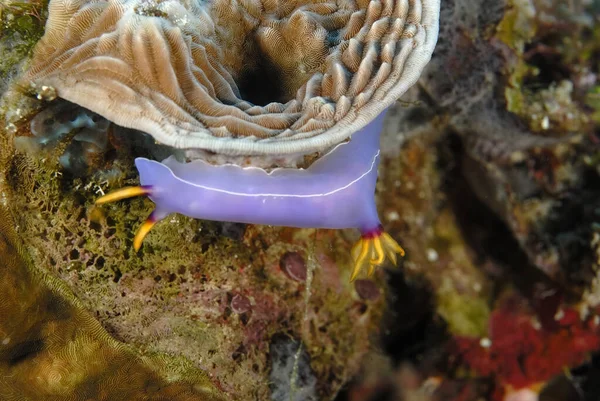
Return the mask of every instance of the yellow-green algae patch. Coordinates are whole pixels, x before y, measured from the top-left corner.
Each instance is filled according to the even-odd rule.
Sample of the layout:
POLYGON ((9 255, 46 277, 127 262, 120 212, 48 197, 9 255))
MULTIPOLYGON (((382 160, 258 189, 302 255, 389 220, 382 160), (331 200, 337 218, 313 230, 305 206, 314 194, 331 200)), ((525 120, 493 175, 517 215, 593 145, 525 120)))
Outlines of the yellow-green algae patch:
POLYGON ((47 16, 47 12, 48 0, 3 0, 0 4, 0 55, 0 93, 5 89, 9 78, 16 73, 17 68, 20 64, 30 53, 33 47, 42 36, 44 32, 44 26, 47 16))
POLYGON ((600 124, 600 84, 590 89, 586 95, 586 104, 593 109, 591 116, 592 120, 597 124, 600 124))
MULTIPOLYGON (((558 70, 565 67, 573 69, 574 74, 585 75, 588 64, 593 64, 593 54, 598 51, 598 37, 599 28, 582 16, 548 12, 541 3, 529 0, 511 0, 502 20, 498 24, 495 37, 505 44, 515 55, 507 64, 505 73, 507 82, 504 92, 507 110, 516 114, 526 122, 532 132, 553 135, 578 134, 590 129, 590 120, 576 96, 572 79, 582 78, 557 79, 553 77, 552 82, 537 82, 543 74, 550 76, 549 69, 558 70), (536 55, 556 58, 547 65, 537 66, 533 61, 536 55), (560 32, 547 28, 553 25, 560 26, 560 32)), ((598 71, 587 71, 592 74, 598 71)))
POLYGON ((442 255, 450 259, 447 266, 451 270, 441 276, 439 287, 437 288, 438 312, 448 323, 450 331, 455 335, 470 336, 484 336, 487 332, 487 327, 490 311, 489 301, 485 293, 481 294, 482 286, 487 280, 481 272, 476 272, 477 267, 472 261, 472 255, 469 255, 465 240, 459 229, 455 218, 448 209, 443 209, 436 220, 435 225, 436 244, 444 243, 447 245, 436 247, 442 255), (457 263, 464 264, 458 270, 456 266, 457 263), (461 271, 458 275, 457 270, 461 271))
POLYGON ((142 358, 129 347, 114 340, 89 313, 83 310, 82 305, 61 282, 33 267, 14 231, 12 220, 3 207, 0 211, 0 332, 0 400, 84 400, 95 399, 118 400, 220 400, 224 399, 205 373, 200 371, 187 362, 171 358, 146 356, 142 358))

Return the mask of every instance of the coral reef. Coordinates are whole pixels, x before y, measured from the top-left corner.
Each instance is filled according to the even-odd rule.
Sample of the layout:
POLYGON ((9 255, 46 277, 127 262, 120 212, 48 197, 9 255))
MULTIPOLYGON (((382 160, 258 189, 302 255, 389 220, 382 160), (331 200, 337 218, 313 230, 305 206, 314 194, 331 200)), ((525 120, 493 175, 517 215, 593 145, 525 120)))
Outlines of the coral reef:
MULTIPOLYGON (((45 165, 22 152, 13 158, 7 180, 12 189, 10 203, 22 205, 16 217, 20 235, 25 238, 36 264, 66 283, 82 303, 116 339, 149 353, 182 355, 212 376, 230 396, 242 399, 267 399, 270 367, 268 356, 270 338, 276 333, 289 332, 304 343, 311 356, 311 364, 317 377, 330 379, 318 382, 317 389, 320 399, 330 398, 358 367, 361 355, 368 349, 369 337, 381 315, 382 300, 362 300, 347 279, 349 272, 339 268, 350 263, 349 242, 333 232, 250 226, 235 240, 222 236, 222 224, 198 221, 175 214, 157 226, 138 255, 132 248, 134 220, 140 220, 149 213, 150 203, 141 199, 101 209, 93 205, 96 193, 107 188, 107 181, 127 183, 136 180, 123 159, 113 163, 110 169, 99 172, 84 183, 82 179, 58 174, 58 150, 51 159, 55 165, 45 165), (285 266, 290 255, 316 265, 308 316, 304 315, 303 283, 291 278, 285 266), (308 321, 310 329, 302 330, 302 324, 308 321), (331 250, 330 243, 340 244, 331 250)), ((291 270, 300 276, 297 266, 291 270)))
POLYGON ((598 63, 597 28, 591 6, 553 7, 554 2, 516 1, 508 7, 500 6, 483 9, 480 2, 457 1, 447 4, 442 11, 442 16, 459 24, 442 24, 440 36, 452 39, 441 43, 427 70, 436 71, 436 76, 426 73, 420 82, 432 100, 448 113, 449 127, 461 138, 463 174, 479 198, 505 221, 533 263, 556 280, 563 280, 581 292, 593 277, 588 248, 590 236, 596 201, 597 175, 587 161, 597 155, 597 134, 591 120, 586 95, 597 86, 598 63), (463 55, 461 68, 456 68, 456 54, 463 55), (552 30, 560 25, 560 32, 552 30))
POLYGON ((269 348, 271 337, 277 333, 292 335, 303 343, 310 356, 312 369, 318 379, 315 389, 319 399, 331 398, 358 368, 360 359, 369 347, 370 337, 380 318, 384 301, 373 297, 361 298, 347 279, 349 272, 339 269, 350 262, 348 239, 329 231, 299 230, 204 222, 176 215, 159 225, 139 255, 131 247, 136 222, 147 216, 151 203, 140 199, 104 208, 94 206, 93 201, 107 189, 137 183, 132 161, 134 156, 160 157, 169 150, 158 147, 141 135, 138 140, 116 127, 102 128, 97 134, 108 136, 103 148, 96 147, 98 157, 75 169, 64 163, 65 155, 78 159, 86 153, 72 145, 83 141, 75 139, 87 129, 98 126, 98 122, 90 123, 89 111, 54 102, 30 121, 7 111, 5 121, 15 116, 16 130, 4 132, 0 155, 5 167, 3 198, 13 211, 19 235, 24 239, 36 266, 65 283, 81 303, 113 337, 148 355, 175 355, 211 377, 229 397, 241 399, 268 399, 271 367, 269 348), (304 290, 311 266, 317 266, 307 310, 304 290), (286 268, 287 255, 292 255, 293 265, 286 268))
POLYGON ((392 293, 410 292, 409 296, 398 295, 392 306, 421 305, 413 310, 391 312, 391 338, 383 340, 392 364, 373 380, 366 371, 349 394, 395 393, 399 399, 463 400, 492 399, 577 400, 598 398, 598 387, 576 384, 593 382, 598 350, 598 213, 599 208, 598 138, 596 90, 600 67, 597 5, 582 2, 510 1, 490 7, 485 1, 453 1, 442 3, 440 43, 417 88, 409 92, 389 122, 399 134, 386 139, 382 173, 381 194, 394 190, 380 199, 389 232, 400 239, 407 252, 403 276, 395 280, 392 293), (504 335, 505 342, 489 339, 498 321, 506 327, 508 309, 525 326, 526 338, 504 335), (458 361, 448 347, 463 340, 477 349, 471 359, 458 361), (417 374, 416 382, 399 384, 400 373, 392 363, 409 363, 417 374), (552 398, 554 381, 562 382, 564 398, 552 398), (514 293, 521 302, 507 305, 497 300, 514 293), (581 372, 577 379, 561 373, 568 368, 581 372), (490 368, 485 375, 470 366, 490 368), (532 386, 511 393, 517 386, 532 386), (529 345, 521 349, 516 342, 529 345))
POLYGON ((20 211, 15 215, 20 234, 25 240, 36 264, 66 283, 80 301, 115 338, 147 353, 182 356, 213 377, 230 396, 242 399, 264 399, 268 397, 271 363, 268 356, 270 339, 276 333, 286 332, 301 340, 309 352, 315 377, 329 377, 327 383, 319 379, 316 389, 320 399, 331 397, 356 370, 361 356, 369 346, 369 336, 381 315, 382 299, 360 297, 347 279, 348 273, 338 267, 350 263, 349 241, 332 232, 263 227, 248 227, 199 221, 176 215, 159 225, 139 255, 132 248, 134 222, 148 215, 150 203, 141 199, 104 208, 95 207, 92 202, 107 188, 136 182, 130 157, 144 148, 110 139, 113 155, 102 159, 98 168, 82 176, 70 175, 60 161, 72 132, 43 152, 43 160, 36 153, 18 152, 9 156, 6 183, 10 204, 19 206, 20 211), (311 264, 318 266, 312 286, 308 316, 303 313, 305 301, 302 290, 311 264), (301 322, 309 322, 309 329, 303 329, 301 322), (331 243, 340 244, 329 249, 331 243))
POLYGON ((105 2, 82 0, 51 0, 45 34, 36 46, 30 67, 20 79, 22 87, 54 88, 58 96, 92 110, 118 125, 146 132, 159 142, 177 148, 215 152, 222 155, 245 156, 263 155, 280 158, 282 164, 288 155, 293 158, 325 151, 342 142, 378 116, 415 83, 430 58, 437 39, 440 0, 380 1, 343 1, 327 3, 304 1, 282 4, 259 0, 247 0, 233 4, 228 1, 165 1, 120 0, 105 2))
POLYGON ((0 400, 15 400, 49 399, 58 400, 84 400, 91 399, 211 401, 224 400, 221 393, 208 377, 185 361, 172 358, 139 355, 129 347, 115 341, 82 306, 62 283, 33 268, 15 232, 10 215, 2 207, 0 215, 0 291, 3 295, 0 302, 0 400))
POLYGON ((270 376, 271 384, 271 399, 274 401, 317 401, 315 387, 317 380, 310 367, 308 354, 298 343, 288 338, 274 338, 271 343, 270 348, 271 363, 272 367, 270 376))
MULTIPOLYGON (((313 398, 360 401, 386 399, 436 401, 514 400, 559 401, 593 400, 600 398, 600 338, 598 328, 600 297, 600 11, 597 1, 513 0, 492 3, 482 0, 451 0, 442 2, 440 43, 421 80, 388 112, 376 198, 385 228, 407 251, 398 268, 376 273, 374 280, 347 281, 353 233, 224 224, 193 220, 177 215, 159 224, 138 254, 131 247, 136 225, 148 215, 151 204, 143 198, 99 208, 92 201, 109 189, 138 183, 131 157, 153 153, 151 144, 108 129, 107 150, 75 174, 59 162, 79 131, 73 130, 39 153, 15 152, 13 136, 31 137, 31 110, 48 106, 44 101, 3 97, 2 126, 13 124, 0 138, 0 161, 7 162, 0 201, 10 208, 34 266, 46 272, 44 283, 63 283, 78 311, 88 310, 111 336, 126 345, 131 355, 172 356, 196 373, 205 372, 231 398, 266 400, 278 394, 288 397, 292 387, 313 398)), ((179 371, 172 365, 162 373, 179 371)))

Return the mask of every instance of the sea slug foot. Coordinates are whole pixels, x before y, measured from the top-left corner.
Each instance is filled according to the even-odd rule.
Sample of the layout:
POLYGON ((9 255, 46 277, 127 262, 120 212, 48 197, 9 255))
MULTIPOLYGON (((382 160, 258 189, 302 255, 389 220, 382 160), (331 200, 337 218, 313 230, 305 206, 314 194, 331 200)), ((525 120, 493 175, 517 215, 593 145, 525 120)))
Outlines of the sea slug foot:
POLYGON ((404 256, 405 252, 401 246, 388 234, 381 229, 376 230, 363 233, 361 237, 353 247, 351 252, 354 263, 354 267, 350 279, 351 282, 356 279, 360 271, 368 267, 368 276, 372 275, 376 267, 382 265, 386 259, 390 259, 395 266, 397 262, 397 255, 404 256))

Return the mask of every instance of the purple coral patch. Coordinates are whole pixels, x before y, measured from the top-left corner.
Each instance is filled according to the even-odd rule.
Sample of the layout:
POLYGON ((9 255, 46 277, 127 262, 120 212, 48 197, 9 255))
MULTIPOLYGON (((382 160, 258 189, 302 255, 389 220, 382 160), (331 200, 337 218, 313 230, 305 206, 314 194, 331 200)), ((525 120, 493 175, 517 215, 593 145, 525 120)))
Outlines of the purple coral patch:
POLYGON ((241 314, 246 312, 250 310, 252 307, 250 300, 245 296, 241 294, 237 294, 233 296, 233 297, 230 304, 231 308, 234 313, 241 314))
POLYGON ((280 268, 293 280, 300 282, 305 282, 307 275, 307 269, 305 261, 303 257, 299 253, 295 252, 287 252, 280 258, 280 268))
POLYGON ((376 283, 371 280, 365 279, 359 279, 355 281, 355 289, 357 293, 361 299, 366 300, 372 301, 377 299, 380 294, 380 290, 376 283))

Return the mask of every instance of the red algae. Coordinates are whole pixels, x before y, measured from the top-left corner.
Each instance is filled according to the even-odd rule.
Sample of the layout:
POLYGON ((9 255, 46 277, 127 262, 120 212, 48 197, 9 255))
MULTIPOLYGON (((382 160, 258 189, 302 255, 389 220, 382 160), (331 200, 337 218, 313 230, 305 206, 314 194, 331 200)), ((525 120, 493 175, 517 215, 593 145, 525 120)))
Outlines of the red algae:
POLYGON ((493 311, 489 323, 488 338, 480 338, 457 336, 451 341, 451 352, 459 363, 468 368, 477 376, 493 379, 496 388, 492 400, 501 401, 507 391, 528 388, 535 388, 561 372, 565 367, 574 367, 583 363, 591 352, 600 348, 600 329, 596 315, 581 320, 578 310, 568 307, 559 308, 555 315, 556 327, 544 327, 523 303, 517 297, 509 297, 501 302, 500 306, 493 311))

